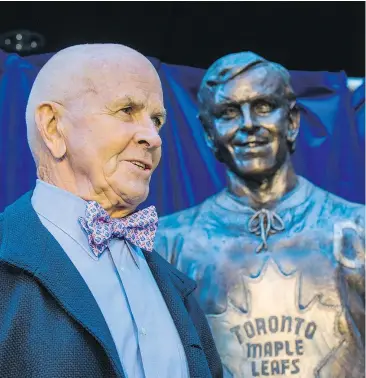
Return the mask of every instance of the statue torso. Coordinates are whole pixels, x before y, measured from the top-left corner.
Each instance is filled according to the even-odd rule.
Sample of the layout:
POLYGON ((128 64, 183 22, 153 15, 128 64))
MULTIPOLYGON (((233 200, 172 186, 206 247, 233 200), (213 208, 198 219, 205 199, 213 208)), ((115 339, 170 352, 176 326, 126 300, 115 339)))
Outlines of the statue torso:
POLYGON ((157 240, 156 249, 179 269, 195 280, 198 285, 196 294, 209 322, 228 377, 259 377, 290 376, 305 378, 309 377, 363 377, 363 331, 364 313, 362 300, 363 278, 355 252, 364 249, 359 235, 363 232, 355 219, 354 230, 349 222, 357 210, 344 201, 334 205, 334 197, 318 189, 302 178, 300 188, 283 200, 271 214, 262 217, 262 230, 267 229, 267 249, 256 252, 264 240, 259 225, 261 216, 229 196, 225 191, 209 199, 197 208, 164 219, 157 240), (333 237, 343 226, 348 227, 349 235, 341 242, 333 237), (276 232, 276 226, 268 227, 268 220, 272 213, 272 223, 282 221, 284 229, 276 232), (334 252, 340 248, 346 258, 342 259, 334 252))

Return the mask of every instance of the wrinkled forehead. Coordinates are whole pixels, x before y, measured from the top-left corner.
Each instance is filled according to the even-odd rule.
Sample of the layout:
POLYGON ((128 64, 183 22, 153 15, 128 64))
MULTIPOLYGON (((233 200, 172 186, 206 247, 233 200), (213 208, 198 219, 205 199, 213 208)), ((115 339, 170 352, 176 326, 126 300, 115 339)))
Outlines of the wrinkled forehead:
POLYGON ((247 71, 240 74, 227 82, 217 86, 213 99, 213 103, 220 103, 224 101, 233 101, 241 103, 244 102, 259 98, 272 98, 278 101, 287 101, 286 92, 286 83, 282 75, 268 65, 259 65, 247 71))
POLYGON ((109 101, 116 97, 133 95, 138 93, 140 97, 147 97, 162 98, 162 89, 159 77, 155 69, 151 63, 145 59, 139 59, 139 57, 134 56, 121 59, 117 57, 92 62, 86 69, 83 76, 86 85, 92 87, 89 89, 109 101))

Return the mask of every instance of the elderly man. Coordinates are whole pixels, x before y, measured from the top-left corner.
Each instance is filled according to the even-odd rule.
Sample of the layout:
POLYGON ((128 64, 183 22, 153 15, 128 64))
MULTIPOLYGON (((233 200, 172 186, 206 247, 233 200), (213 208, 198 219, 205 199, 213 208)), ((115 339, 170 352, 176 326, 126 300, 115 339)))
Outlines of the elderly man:
POLYGON ((29 144, 35 160, 39 179, 34 190, 7 208, 0 218, 0 337, 0 369, 2 378, 105 377, 187 378, 222 377, 222 367, 205 317, 193 297, 195 283, 170 265, 152 250, 157 218, 154 207, 135 211, 148 195, 150 178, 161 157, 161 141, 159 133, 165 117, 161 84, 155 69, 145 57, 128 47, 107 44, 76 46, 65 49, 52 57, 37 76, 30 95, 26 114, 29 144))
POLYGON ((156 243, 157 250, 180 270, 198 282, 197 297, 207 316, 228 377, 240 378, 285 376, 331 378, 364 378, 364 207, 341 199, 315 186, 305 179, 296 175, 290 159, 299 129, 299 114, 288 72, 281 66, 250 52, 229 55, 220 59, 209 68, 199 90, 199 116, 204 127, 208 145, 227 169, 228 187, 196 207, 163 218, 160 223, 156 243))

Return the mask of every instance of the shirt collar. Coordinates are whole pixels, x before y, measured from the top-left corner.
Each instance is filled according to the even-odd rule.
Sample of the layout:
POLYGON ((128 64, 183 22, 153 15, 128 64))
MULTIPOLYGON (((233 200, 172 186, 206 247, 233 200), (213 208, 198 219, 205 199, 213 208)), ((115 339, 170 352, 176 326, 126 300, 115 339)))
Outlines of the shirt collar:
MULTIPOLYGON (((88 240, 78 221, 78 217, 84 217, 86 209, 87 202, 81 198, 72 193, 38 179, 31 199, 32 205, 37 214, 43 217, 70 237, 82 247, 90 257, 97 261, 98 259, 93 253, 89 245, 88 240)), ((139 267, 139 248, 126 241, 125 241, 136 265, 139 267)))

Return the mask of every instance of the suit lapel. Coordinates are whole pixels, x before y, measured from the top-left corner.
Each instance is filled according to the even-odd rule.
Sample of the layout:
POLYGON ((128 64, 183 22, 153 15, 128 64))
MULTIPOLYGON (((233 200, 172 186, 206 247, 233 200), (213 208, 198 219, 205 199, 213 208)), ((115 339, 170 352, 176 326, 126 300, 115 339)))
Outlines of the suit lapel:
POLYGON ((40 221, 31 204, 31 191, 5 210, 4 217, 4 229, 3 242, 0 251, 0 258, 10 264, 20 267, 34 276, 49 292, 59 303, 69 315, 86 329, 102 346, 112 362, 117 373, 120 377, 124 377, 123 371, 115 345, 105 320, 92 294, 79 273, 61 247, 53 237, 44 227, 40 221))
POLYGON ((186 296, 192 292, 196 286, 194 282, 181 274, 172 267, 155 252, 144 252, 145 257, 152 273, 162 294, 176 327, 185 351, 186 356, 191 378, 211 378, 211 375, 205 354, 204 354, 200 339, 193 323, 184 304, 186 296))

